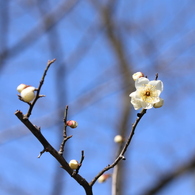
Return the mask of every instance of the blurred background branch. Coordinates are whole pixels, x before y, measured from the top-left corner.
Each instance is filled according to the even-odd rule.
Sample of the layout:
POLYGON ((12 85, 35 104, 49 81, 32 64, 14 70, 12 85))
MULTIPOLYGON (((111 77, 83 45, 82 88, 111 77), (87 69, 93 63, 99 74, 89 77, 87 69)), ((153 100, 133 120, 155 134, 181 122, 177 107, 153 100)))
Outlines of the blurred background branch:
MULTIPOLYGON (((1 71, 0 80, 2 84, 0 134, 0 151, 2 155, 1 166, 3 182, 1 184, 0 193, 6 195, 14 191, 15 195, 54 194, 64 194, 68 193, 81 194, 80 187, 60 171, 56 162, 47 155, 43 155, 38 161, 36 157, 40 149, 39 145, 14 117, 13 112, 17 109, 26 110, 26 105, 22 102, 18 101, 16 87, 21 83, 29 84, 37 87, 38 82, 46 61, 50 59, 57 58, 55 65, 47 75, 47 80, 42 89, 46 97, 38 102, 32 117, 33 122, 42 127, 42 132, 55 148, 59 148, 63 129, 63 115, 65 104, 70 106, 69 118, 78 121, 78 128, 69 133, 74 136, 67 142, 65 154, 67 160, 74 159, 80 159, 80 151, 85 150, 85 159, 79 172, 89 181, 104 167, 116 157, 120 146, 112 142, 115 135, 120 134, 126 138, 131 126, 132 120, 137 113, 131 109, 129 94, 135 89, 131 76, 133 72, 142 71, 150 79, 154 79, 154 75, 158 72, 160 80, 164 81, 165 89, 163 95, 166 103, 163 108, 150 110, 136 131, 135 136, 127 153, 126 161, 121 162, 115 170, 117 187, 113 190, 121 195, 126 194, 134 195, 148 193, 156 189, 154 193, 163 195, 194 194, 194 172, 190 162, 194 154, 195 144, 193 136, 195 132, 193 116, 194 89, 195 85, 193 81, 194 75, 194 14, 195 6, 193 1, 148 1, 126 1, 118 0, 96 1, 92 0, 84 1, 73 0, 61 1, 49 0, 45 1, 29 0, 2 1, 0 3, 0 65, 1 71), (184 167, 185 172, 179 170, 184 167), (19 179, 15 180, 12 175, 19 179), (24 147, 28 147, 28 152, 24 147)), ((110 178, 104 184, 94 184, 94 194, 108 195, 112 193, 110 178)))

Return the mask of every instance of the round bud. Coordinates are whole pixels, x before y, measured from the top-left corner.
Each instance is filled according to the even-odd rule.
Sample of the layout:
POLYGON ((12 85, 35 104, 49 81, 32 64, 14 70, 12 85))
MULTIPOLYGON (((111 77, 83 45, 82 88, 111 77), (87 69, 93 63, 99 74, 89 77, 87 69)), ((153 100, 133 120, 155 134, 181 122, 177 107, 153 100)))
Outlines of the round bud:
POLYGON ((132 77, 135 82, 138 78, 144 77, 144 74, 141 72, 137 72, 133 74, 132 77))
POLYGON ((98 179, 98 182, 101 183, 105 182, 111 175, 109 174, 105 174, 101 175, 98 179))
POLYGON ((17 90, 20 94, 21 92, 21 91, 27 87, 29 86, 25 84, 20 84, 17 88, 17 90))
POLYGON ((78 161, 74 160, 71 160, 69 163, 70 168, 72 169, 76 169, 80 166, 79 165, 78 161))
POLYGON ((73 120, 70 120, 66 122, 66 125, 72 128, 76 128, 78 125, 78 123, 77 122, 73 120))
POLYGON ((160 100, 160 101, 154 104, 153 107, 155 108, 159 108, 163 106, 164 105, 164 101, 161 97, 160 100))
POLYGON ((114 138, 114 142, 117 143, 122 143, 123 141, 123 137, 120 135, 116 135, 114 138))
POLYGON ((35 97, 34 90, 35 92, 35 88, 36 87, 28 86, 22 90, 21 93, 21 97, 23 101, 27 102, 31 102, 35 97))

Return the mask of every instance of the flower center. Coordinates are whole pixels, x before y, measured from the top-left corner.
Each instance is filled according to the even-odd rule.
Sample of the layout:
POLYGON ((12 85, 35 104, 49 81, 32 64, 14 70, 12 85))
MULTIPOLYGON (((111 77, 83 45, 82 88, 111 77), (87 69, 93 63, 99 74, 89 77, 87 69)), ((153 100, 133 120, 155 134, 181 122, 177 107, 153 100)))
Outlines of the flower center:
POLYGON ((148 96, 150 96, 150 91, 146 91, 145 95, 148 96))
POLYGON ((158 96, 158 91, 157 91, 155 86, 149 84, 145 84, 145 86, 144 84, 142 88, 141 86, 138 90, 138 93, 140 97, 144 102, 148 103, 153 104, 157 102, 159 97, 158 96))

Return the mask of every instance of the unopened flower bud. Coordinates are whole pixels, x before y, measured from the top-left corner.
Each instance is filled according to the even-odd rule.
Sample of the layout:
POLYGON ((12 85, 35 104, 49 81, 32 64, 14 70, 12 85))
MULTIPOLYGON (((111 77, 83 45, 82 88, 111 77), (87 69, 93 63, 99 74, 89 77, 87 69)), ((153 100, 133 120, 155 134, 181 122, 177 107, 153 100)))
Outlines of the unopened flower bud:
POLYGON ((133 74, 132 77, 135 82, 138 78, 144 77, 144 74, 141 72, 137 72, 133 74))
POLYGON ((101 175, 98 179, 98 182, 101 183, 105 182, 111 175, 109 174, 105 174, 101 175))
POLYGON ((153 107, 155 108, 159 108, 163 106, 164 102, 165 101, 161 98, 160 97, 160 101, 154 104, 153 107))
POLYGON ((79 166, 79 164, 77 160, 71 160, 69 163, 70 168, 73 169, 77 169, 79 166))
POLYGON ((72 128, 76 128, 78 125, 78 123, 77 122, 73 120, 70 120, 66 122, 66 125, 72 128))
POLYGON ((114 138, 114 142, 117 143, 122 143, 123 141, 123 137, 120 135, 116 135, 114 138))
POLYGON ((36 88, 32 86, 28 86, 22 90, 21 93, 21 97, 23 101, 27 102, 31 102, 35 97, 35 96, 34 92, 36 88))
POLYGON ((21 92, 21 91, 27 87, 29 86, 25 84, 20 84, 17 88, 17 90, 20 94, 21 92))

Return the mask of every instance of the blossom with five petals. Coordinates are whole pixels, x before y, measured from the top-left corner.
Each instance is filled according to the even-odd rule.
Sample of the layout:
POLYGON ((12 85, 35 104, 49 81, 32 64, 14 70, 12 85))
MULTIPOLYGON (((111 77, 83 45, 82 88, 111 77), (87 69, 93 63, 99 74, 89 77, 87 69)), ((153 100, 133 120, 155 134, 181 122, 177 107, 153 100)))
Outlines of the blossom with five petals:
MULTIPOLYGON (((153 106, 160 102, 162 105, 164 101, 159 96, 163 90, 163 82, 159 80, 154 80, 150 81, 146 78, 144 77, 140 77, 142 78, 138 78, 135 82, 135 85, 136 91, 131 93, 129 96, 131 97, 131 102, 134 107, 135 110, 137 110, 141 108, 148 109, 152 108, 153 106)), ((163 105, 159 106, 160 107, 163 105)))

